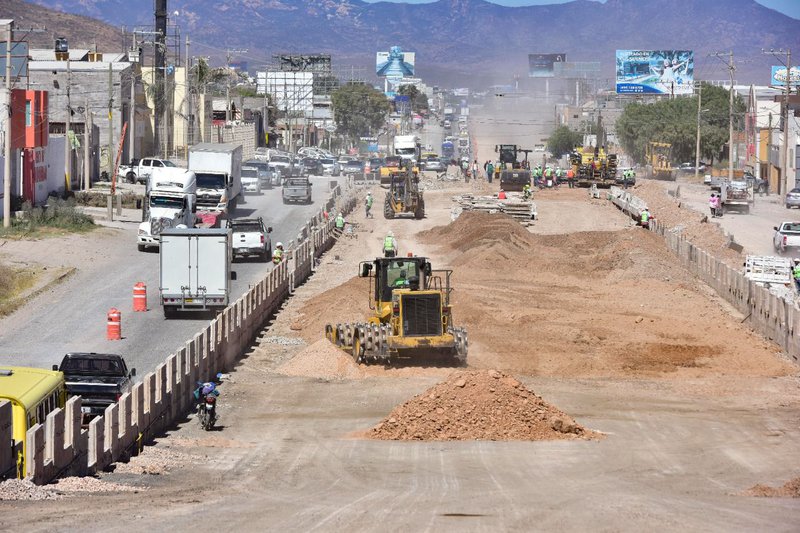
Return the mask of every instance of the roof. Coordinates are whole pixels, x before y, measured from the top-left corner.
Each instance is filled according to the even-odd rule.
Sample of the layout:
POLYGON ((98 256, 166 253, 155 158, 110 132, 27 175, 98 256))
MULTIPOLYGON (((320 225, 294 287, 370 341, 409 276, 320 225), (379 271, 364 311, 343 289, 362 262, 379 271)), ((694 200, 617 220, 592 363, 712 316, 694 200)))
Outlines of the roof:
MULTIPOLYGON (((55 61, 56 57, 55 50, 51 49, 30 49, 28 53, 29 58, 33 61, 55 61)), ((69 49, 69 57, 70 61, 82 61, 89 55, 90 50, 86 49, 69 49)))
POLYGON ((43 391, 48 391, 64 382, 63 373, 39 368, 3 366, 0 371, 11 371, 9 375, 0 372, 0 398, 12 400, 26 407, 30 407, 38 401, 43 391))
MULTIPOLYGON (((76 61, 69 61, 69 69, 73 72, 109 71, 109 64, 114 72, 118 72, 130 68, 131 63, 127 62, 98 62, 76 61)), ((28 63, 28 71, 67 71, 67 61, 32 61, 28 63)))

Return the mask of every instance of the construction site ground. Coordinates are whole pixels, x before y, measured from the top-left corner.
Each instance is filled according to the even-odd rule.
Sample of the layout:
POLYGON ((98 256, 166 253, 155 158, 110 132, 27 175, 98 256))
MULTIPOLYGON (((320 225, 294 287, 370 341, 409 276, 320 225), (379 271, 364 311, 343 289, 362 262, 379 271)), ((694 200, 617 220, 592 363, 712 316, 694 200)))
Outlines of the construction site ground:
MULTIPOLYGON (((426 193, 427 216, 423 221, 403 220, 365 219, 362 207, 348 219, 357 229, 326 254, 313 277, 296 292, 221 386, 219 428, 205 433, 192 418, 127 463, 102 476, 103 482, 135 487, 138 491, 100 490, 94 485, 49 501, 0 501, 0 529, 59 530, 201 529, 312 531, 526 530, 569 531, 796 531, 800 518, 800 498, 772 497, 768 490, 749 490, 759 484, 778 488, 800 475, 800 382, 797 368, 787 361, 776 346, 749 332, 737 313, 680 267, 657 236, 634 226, 608 202, 589 198, 585 189, 537 192, 539 219, 529 230, 499 215, 465 214, 451 225, 451 196, 469 191, 487 192, 487 184, 454 183, 426 193), (376 257, 387 230, 394 230, 401 252, 430 256, 435 268, 453 268, 455 321, 469 330, 471 370, 497 370, 522 382, 511 389, 526 387, 591 433, 591 438, 534 437, 530 440, 504 440, 504 427, 496 427, 488 440, 439 440, 419 433, 420 440, 375 440, 368 433, 400 405, 449 378, 453 368, 407 366, 396 368, 359 366, 324 340, 324 324, 365 318, 369 284, 356 277, 358 262, 376 257)), ((453 401, 492 401, 493 387, 472 393, 456 380, 445 405, 433 391, 428 398, 440 418, 453 401)))

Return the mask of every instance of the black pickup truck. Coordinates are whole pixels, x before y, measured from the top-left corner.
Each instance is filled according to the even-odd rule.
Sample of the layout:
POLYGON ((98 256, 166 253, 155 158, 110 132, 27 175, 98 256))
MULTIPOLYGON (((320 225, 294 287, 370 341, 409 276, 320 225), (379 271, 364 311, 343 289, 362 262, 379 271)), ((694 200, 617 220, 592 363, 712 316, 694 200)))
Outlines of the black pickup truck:
POLYGON ((132 386, 132 379, 135 375, 135 369, 128 370, 125 360, 121 356, 113 354, 83 353, 69 353, 64 356, 60 365, 53 365, 53 370, 58 370, 64 373, 68 396, 81 396, 83 420, 85 424, 96 416, 103 415, 106 407, 115 403, 123 393, 129 392, 132 386))

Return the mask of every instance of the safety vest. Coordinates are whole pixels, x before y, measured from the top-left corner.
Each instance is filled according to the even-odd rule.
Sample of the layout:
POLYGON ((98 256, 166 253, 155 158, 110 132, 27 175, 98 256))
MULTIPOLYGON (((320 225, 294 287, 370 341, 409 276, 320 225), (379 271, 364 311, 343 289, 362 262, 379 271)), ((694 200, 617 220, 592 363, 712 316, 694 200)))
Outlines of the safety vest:
POLYGON ((643 211, 641 214, 641 222, 648 222, 649 218, 649 215, 647 211, 643 211))
POLYGON ((366 203, 367 207, 371 207, 373 203, 373 198, 372 196, 368 196, 366 200, 366 203))
POLYGON ((280 248, 276 248, 273 252, 273 262, 277 264, 281 262, 282 258, 283 252, 280 248))
POLYGON ((570 168, 567 172, 567 178, 569 179, 574 178, 574 171, 571 169, 570 168))
POLYGON ((794 279, 799 280, 800 280, 800 265, 798 265, 794 267, 793 271, 793 275, 794 279))
POLYGON ((394 250, 394 238, 390 236, 386 236, 384 240, 384 251, 390 251, 394 250))
POLYGON ((335 220, 335 226, 340 229, 344 228, 345 222, 344 218, 340 215, 338 215, 335 220))

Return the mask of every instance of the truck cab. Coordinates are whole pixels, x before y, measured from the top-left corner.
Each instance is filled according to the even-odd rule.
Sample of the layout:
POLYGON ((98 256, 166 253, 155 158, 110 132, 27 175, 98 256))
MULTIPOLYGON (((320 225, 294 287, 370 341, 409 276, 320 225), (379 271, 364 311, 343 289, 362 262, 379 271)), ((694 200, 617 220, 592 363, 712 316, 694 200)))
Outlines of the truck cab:
POLYGON ((190 148, 188 163, 189 169, 195 173, 197 180, 197 202, 199 207, 208 211, 226 214, 231 211, 242 191, 241 173, 242 165, 242 146, 237 144, 200 143, 190 148))
POLYGON ((166 168, 150 176, 145 196, 146 202, 144 209, 144 221, 139 225, 137 239, 138 251, 144 251, 150 247, 158 247, 160 243, 160 234, 164 229, 179 227, 193 227, 196 221, 195 214, 197 209, 196 200, 196 176, 194 172, 179 168, 166 168))

